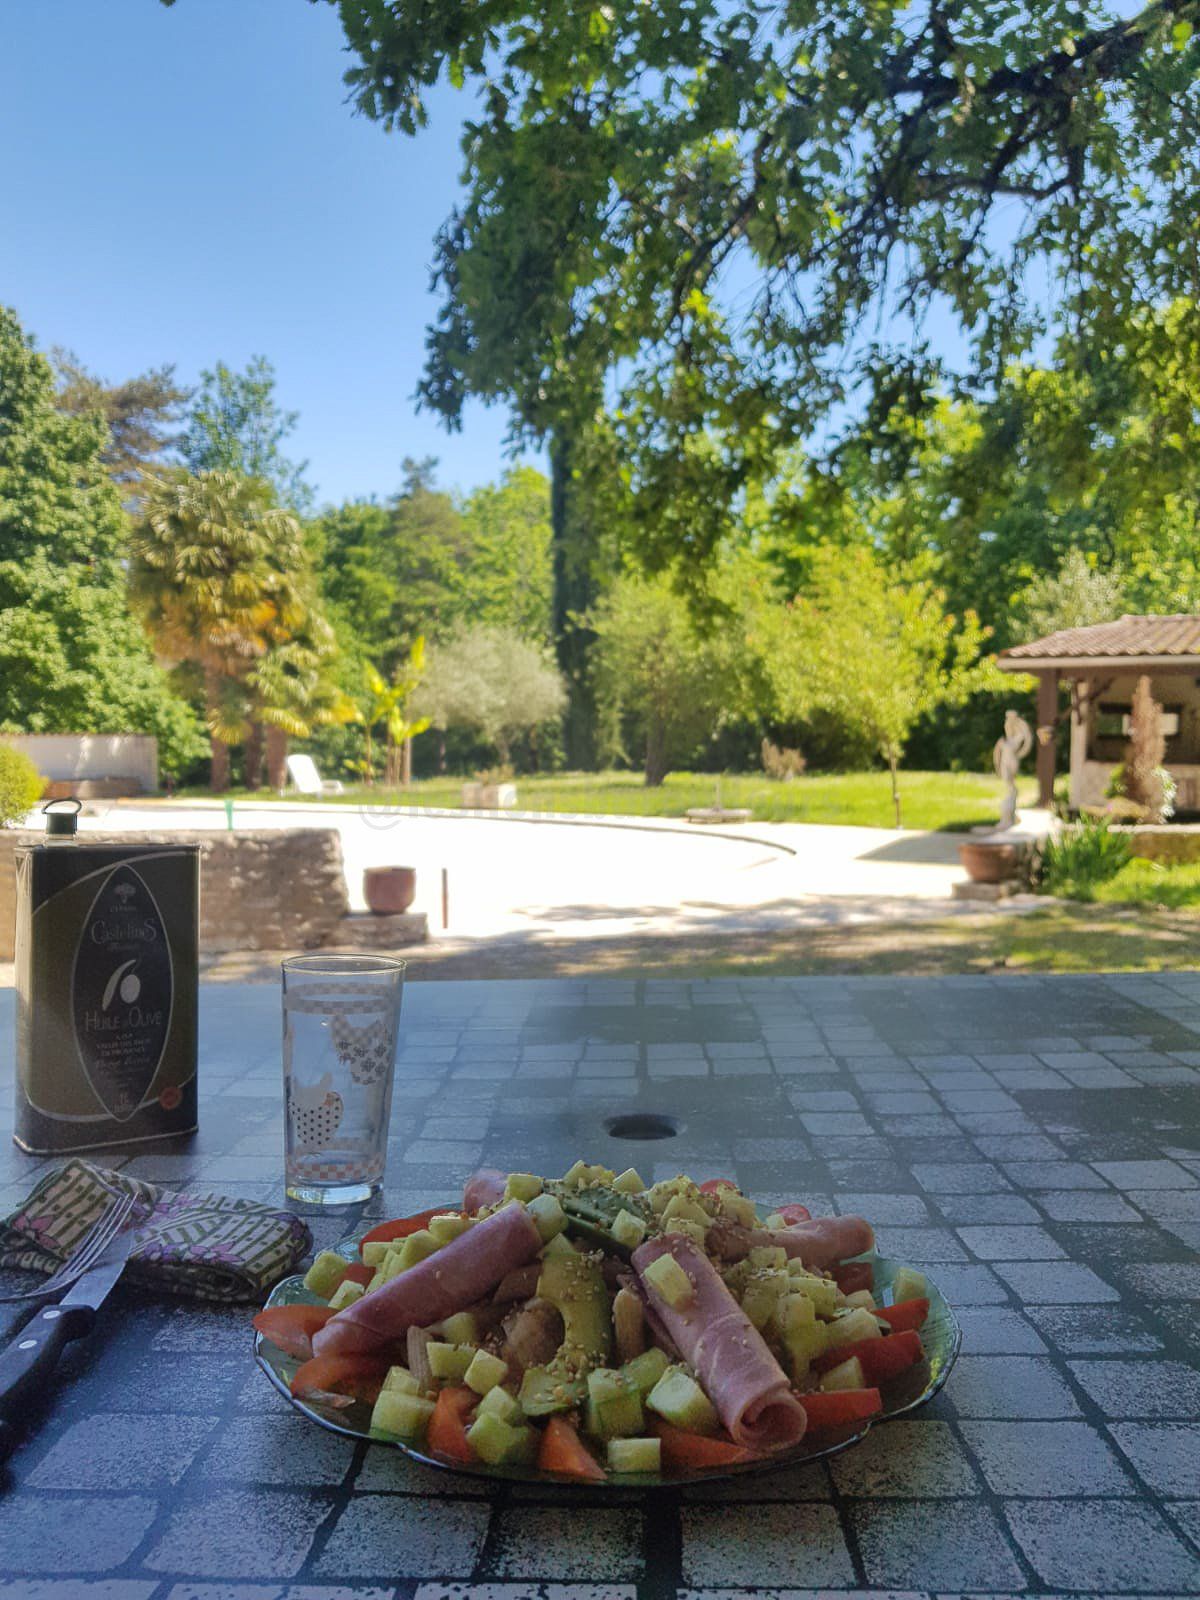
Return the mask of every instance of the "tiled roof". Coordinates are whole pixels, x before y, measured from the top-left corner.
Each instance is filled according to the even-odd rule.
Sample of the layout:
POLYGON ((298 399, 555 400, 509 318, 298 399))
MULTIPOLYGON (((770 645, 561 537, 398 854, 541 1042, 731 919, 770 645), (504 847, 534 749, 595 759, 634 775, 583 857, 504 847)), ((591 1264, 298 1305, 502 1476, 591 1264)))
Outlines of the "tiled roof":
POLYGON ((1017 670, 1026 662, 1057 661, 1200 657, 1200 614, 1178 614, 1174 615, 1127 615, 1111 622, 1059 631, 1046 637, 1002 651, 999 656, 999 666, 1017 670))

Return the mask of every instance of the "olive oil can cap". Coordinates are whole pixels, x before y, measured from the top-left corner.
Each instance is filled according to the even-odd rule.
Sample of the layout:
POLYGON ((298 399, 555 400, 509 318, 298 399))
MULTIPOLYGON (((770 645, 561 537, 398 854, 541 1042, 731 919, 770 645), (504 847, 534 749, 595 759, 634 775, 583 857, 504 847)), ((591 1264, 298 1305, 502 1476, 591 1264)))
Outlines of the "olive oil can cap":
POLYGON ((46 818, 46 833, 48 837, 62 838, 76 836, 78 828, 78 816, 82 808, 80 800, 67 798, 51 800, 43 806, 42 811, 46 818), (55 807, 72 807, 72 810, 59 810, 55 807))

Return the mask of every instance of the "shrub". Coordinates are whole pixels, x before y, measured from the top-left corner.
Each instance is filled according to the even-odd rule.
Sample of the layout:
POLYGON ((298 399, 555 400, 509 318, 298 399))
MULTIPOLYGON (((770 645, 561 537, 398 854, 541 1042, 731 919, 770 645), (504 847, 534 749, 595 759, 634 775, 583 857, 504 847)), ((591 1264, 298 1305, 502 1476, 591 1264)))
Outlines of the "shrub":
POLYGON ((7 826, 20 820, 36 803, 44 790, 44 782, 32 761, 22 752, 9 745, 0 743, 0 826, 7 826))
POLYGON ((1084 901, 1093 899, 1096 887, 1114 877, 1132 859, 1129 837, 1111 830, 1106 819, 1084 817, 1047 841, 1040 852, 1035 869, 1036 885, 1040 892, 1084 901))
POLYGON ((1161 765, 1152 769, 1153 780, 1157 787, 1157 795, 1160 802, 1157 817, 1147 805, 1130 797, 1127 785, 1127 767, 1123 763, 1114 769, 1105 791, 1110 813, 1121 818, 1137 822, 1154 821, 1167 821, 1174 815, 1177 786, 1174 778, 1167 768, 1161 765))
POLYGON ((777 746, 764 736, 761 745, 761 758, 763 769, 767 776, 775 780, 788 782, 801 775, 805 770, 807 763, 804 754, 798 749, 777 746))

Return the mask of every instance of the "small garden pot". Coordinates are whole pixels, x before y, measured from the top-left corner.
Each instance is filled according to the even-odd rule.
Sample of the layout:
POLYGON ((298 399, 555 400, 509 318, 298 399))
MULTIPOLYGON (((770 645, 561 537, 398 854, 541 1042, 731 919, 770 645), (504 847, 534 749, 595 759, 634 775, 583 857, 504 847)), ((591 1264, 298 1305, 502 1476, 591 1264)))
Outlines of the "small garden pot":
POLYGON ((364 895, 369 910, 375 915, 399 915, 408 911, 415 897, 416 887, 416 868, 404 866, 365 868, 363 881, 364 895))
POLYGON ((961 863, 971 880, 978 883, 1003 883, 1015 878, 1019 872, 1023 851, 1021 846, 1009 843, 973 841, 961 843, 958 848, 961 863))

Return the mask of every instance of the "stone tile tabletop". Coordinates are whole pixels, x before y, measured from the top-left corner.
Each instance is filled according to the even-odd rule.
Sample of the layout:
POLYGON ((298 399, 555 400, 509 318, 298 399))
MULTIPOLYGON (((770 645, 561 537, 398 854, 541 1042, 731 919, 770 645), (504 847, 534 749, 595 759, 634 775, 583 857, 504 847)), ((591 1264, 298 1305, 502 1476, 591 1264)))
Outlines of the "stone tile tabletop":
MULTIPOLYGON (((733 1596, 1192 1596, 1200 1590, 1200 974, 1138 977, 470 982, 409 985, 385 1190, 367 1215, 401 1215, 453 1197, 476 1164, 560 1172, 577 1156, 661 1176, 734 1176, 752 1196, 871 1217, 883 1250, 926 1267, 961 1313, 965 1352, 945 1391, 915 1417, 876 1428, 862 1445, 824 1463, 677 1491, 599 1493, 498 1485, 414 1466, 396 1452, 327 1435, 293 1414, 252 1365, 249 1311, 154 1300, 119 1286, 91 1337, 70 1349, 0 1483, 0 1600, 733 1600, 733 1596), (632 1109, 675 1118, 678 1134, 660 1142, 620 1142, 605 1124, 632 1109)), ((205 985, 202 996, 200 1133, 190 1141, 109 1151, 98 1158, 169 1186, 205 1187, 282 1203, 279 1000, 273 985, 205 985)), ((0 1203, 10 1211, 48 1163, 3 1142, 0 1203)), ((3 1131, 10 1127, 14 994, 0 990, 3 1131)), ((320 1247, 358 1220, 357 1212, 310 1217, 320 1247)), ((4 1307, 6 1337, 20 1325, 16 1308, 4 1307)))

